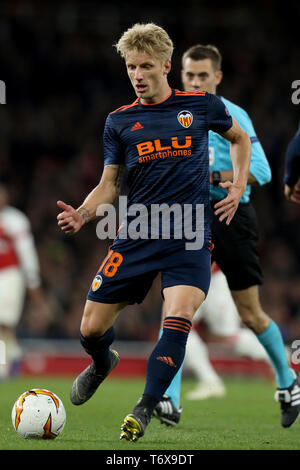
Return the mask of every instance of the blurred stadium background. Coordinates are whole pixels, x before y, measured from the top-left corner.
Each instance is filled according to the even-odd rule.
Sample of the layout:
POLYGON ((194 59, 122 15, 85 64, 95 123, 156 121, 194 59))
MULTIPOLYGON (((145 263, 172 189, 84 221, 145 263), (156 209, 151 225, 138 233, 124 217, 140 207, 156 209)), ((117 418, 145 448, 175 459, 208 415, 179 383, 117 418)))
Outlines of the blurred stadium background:
MULTIPOLYGON (((285 150, 298 125, 300 108, 291 102, 292 82, 300 77, 298 23, 300 15, 300 2, 282 2, 267 0, 247 4, 235 1, 229 3, 190 1, 175 7, 173 2, 100 2, 63 0, 59 2, 17 1, 1 1, 0 6, 0 79, 6 82, 6 105, 0 106, 0 179, 9 182, 13 205, 24 211, 30 219, 39 255, 43 283, 48 305, 46 312, 38 311, 27 298, 17 334, 25 348, 24 373, 82 371, 81 361, 86 361, 78 341, 79 326, 86 295, 92 279, 107 250, 110 241, 101 241, 96 238, 95 224, 91 223, 76 237, 64 237, 56 225, 57 203, 58 198, 78 207, 83 198, 98 182, 103 169, 102 132, 106 115, 114 109, 135 99, 123 62, 112 47, 123 31, 136 22, 156 22, 167 30, 176 45, 169 82, 173 87, 180 88, 180 58, 185 49, 196 43, 213 43, 219 47, 223 56, 224 80, 218 92, 248 110, 274 173, 272 182, 265 187, 253 189, 253 202, 258 214, 261 234, 260 249, 265 277, 261 293, 262 306, 280 327, 287 345, 300 337, 300 207, 284 201, 282 189, 285 150)), ((116 323, 116 337, 122 357, 129 357, 119 368, 119 373, 143 373, 147 355, 158 334, 161 306, 159 279, 157 279, 143 304, 127 307, 116 323)), ((263 367, 252 368, 247 361, 242 362, 213 347, 211 351, 217 367, 221 373, 268 373, 263 367)))

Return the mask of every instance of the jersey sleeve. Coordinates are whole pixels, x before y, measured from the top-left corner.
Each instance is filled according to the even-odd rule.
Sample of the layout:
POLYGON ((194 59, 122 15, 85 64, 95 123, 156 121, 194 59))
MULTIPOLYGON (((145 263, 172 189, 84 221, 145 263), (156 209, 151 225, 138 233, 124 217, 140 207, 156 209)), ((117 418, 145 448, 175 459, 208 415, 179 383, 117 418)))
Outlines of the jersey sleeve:
POLYGON ((39 287, 41 283, 40 273, 40 269, 37 251, 36 250, 33 235, 32 235, 30 222, 26 215, 17 209, 11 208, 7 216, 6 222, 8 234, 12 237, 15 249, 19 259, 20 265, 24 275, 27 287, 33 289, 39 287))
POLYGON ((35 247, 33 235, 29 232, 25 233, 15 239, 15 248, 19 258, 20 262, 26 280, 27 288, 34 289, 40 287, 41 283, 40 272, 40 268, 39 264, 38 255, 35 247))
POLYGON ((257 181, 259 185, 263 185, 271 181, 272 175, 270 166, 262 146, 257 136, 251 119, 245 110, 240 109, 238 115, 234 116, 240 125, 242 129, 246 131, 250 137, 251 145, 251 158, 249 172, 254 176, 257 181))
POLYGON ((103 136, 104 154, 104 166, 110 164, 124 164, 124 153, 122 148, 122 144, 120 138, 116 129, 111 115, 109 115, 106 120, 103 136))
POLYGON ((208 129, 218 133, 224 133, 232 127, 233 123, 232 118, 227 108, 221 100, 221 99, 214 95, 207 92, 208 99, 207 116, 208 125, 208 129))
POLYGON ((284 183, 291 187, 295 185, 300 177, 300 129, 290 142, 287 148, 286 154, 285 167, 284 183))

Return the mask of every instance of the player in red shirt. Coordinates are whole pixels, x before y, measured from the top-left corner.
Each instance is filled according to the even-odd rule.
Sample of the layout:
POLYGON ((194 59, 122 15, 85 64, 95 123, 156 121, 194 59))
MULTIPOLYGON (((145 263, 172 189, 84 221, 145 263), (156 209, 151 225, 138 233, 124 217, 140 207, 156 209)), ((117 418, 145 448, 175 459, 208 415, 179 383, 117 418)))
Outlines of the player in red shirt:
POLYGON ((3 182, 0 185, 0 340, 3 341, 4 348, 2 348, 4 357, 0 359, 0 379, 4 379, 16 373, 15 366, 18 365, 22 356, 22 352, 16 337, 16 328, 18 324, 23 310, 26 291, 28 292, 31 298, 36 301, 39 306, 43 304, 43 295, 40 287, 41 283, 39 263, 29 220, 24 213, 9 204, 9 192, 7 187, 3 182))

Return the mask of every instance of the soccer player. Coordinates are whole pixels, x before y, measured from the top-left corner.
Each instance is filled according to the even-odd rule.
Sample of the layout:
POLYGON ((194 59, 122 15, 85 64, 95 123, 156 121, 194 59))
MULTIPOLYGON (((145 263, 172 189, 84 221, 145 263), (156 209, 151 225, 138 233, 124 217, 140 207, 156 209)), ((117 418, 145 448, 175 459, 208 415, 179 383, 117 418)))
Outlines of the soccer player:
POLYGON ((92 364, 76 378, 71 389, 71 400, 76 406, 86 402, 119 361, 118 353, 109 348, 114 339, 114 321, 125 305, 142 302, 157 274, 161 272, 161 289, 165 304, 166 317, 163 326, 163 332, 147 361, 146 383, 142 398, 123 422, 121 437, 134 442, 144 434, 153 412, 183 361, 186 342, 194 313, 207 294, 210 280, 210 227, 208 140, 208 129, 218 132, 230 141, 233 166, 233 181, 225 184, 228 194, 215 206, 219 216, 229 227, 246 185, 250 161, 250 138, 230 115, 221 100, 212 94, 200 91, 187 93, 170 88, 168 81, 173 49, 173 43, 164 29, 152 23, 135 25, 124 32, 116 45, 117 50, 124 58, 129 78, 138 98, 132 104, 123 106, 108 115, 104 131, 104 169, 100 182, 77 210, 62 201, 57 202, 62 211, 58 216, 58 224, 66 234, 78 233, 82 226, 95 217, 99 205, 113 203, 119 195, 124 165, 128 170, 127 183, 129 187, 128 210, 117 236, 92 283, 86 303, 80 329, 80 341, 92 359, 92 364), (159 224, 152 236, 154 221, 146 226, 147 237, 134 237, 132 228, 137 222, 137 211, 143 212, 146 222, 148 213, 170 205, 183 210, 190 207, 186 219, 190 221, 186 229, 196 228, 203 237, 202 243, 191 246, 186 242, 192 239, 183 229, 180 238, 178 229, 183 225, 180 214, 171 218, 168 236, 165 224, 159 224))
POLYGON ((284 183, 284 192, 286 199, 300 204, 300 122, 298 129, 295 135, 289 144, 287 149, 286 156, 285 168, 284 183))
POLYGON ((0 380, 3 380, 10 376, 17 374, 22 355, 22 351, 16 337, 16 328, 18 324, 23 310, 26 292, 30 298, 35 302, 38 307, 44 307, 44 300, 41 288, 40 267, 32 233, 31 232, 30 222, 25 214, 18 209, 10 205, 9 187, 3 181, 0 185, 0 339, 5 343, 5 361, 0 361, 0 380))
MULTIPOLYGON (((249 117, 245 110, 222 97, 222 101, 226 106, 230 113, 239 123, 244 130, 249 133, 251 141, 251 161, 247 187, 241 199, 234 218, 229 228, 218 219, 219 211, 215 210, 212 225, 212 239, 214 246, 212 258, 225 274, 234 301, 242 321, 247 326, 256 334, 257 338, 266 351, 275 370, 278 387, 274 398, 281 403, 281 423, 283 427, 289 427, 294 423, 300 413, 300 400, 299 389, 300 381, 299 374, 290 369, 280 331, 274 321, 263 311, 259 298, 259 286, 263 281, 261 266, 257 250, 258 236, 258 227, 255 211, 250 201, 251 184, 264 184, 270 180, 271 176, 270 169, 249 117)), ((218 86, 222 80, 221 61, 221 54, 215 46, 209 45, 196 45, 187 50, 182 56, 182 80, 185 90, 204 90, 215 95, 218 86)), ((210 132, 209 137, 210 161, 210 199, 213 208, 226 195, 224 190, 231 180, 233 175, 229 150, 226 140, 214 132, 210 132)), ((165 397, 155 409, 155 414, 163 423, 176 425, 180 417, 179 398, 180 376, 179 372, 167 392, 165 397)))

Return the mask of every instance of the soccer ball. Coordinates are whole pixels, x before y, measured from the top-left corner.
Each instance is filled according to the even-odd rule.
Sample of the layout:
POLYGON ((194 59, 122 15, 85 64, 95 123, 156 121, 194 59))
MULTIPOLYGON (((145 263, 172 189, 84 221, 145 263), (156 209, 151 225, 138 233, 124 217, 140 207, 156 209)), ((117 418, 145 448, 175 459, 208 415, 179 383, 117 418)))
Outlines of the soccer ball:
POLYGON ((65 425, 66 419, 66 414, 64 406, 59 397, 49 390, 43 389, 33 389, 23 393, 17 400, 14 405, 12 411, 12 422, 16 431, 21 437, 26 438, 54 439, 61 433, 65 425))

